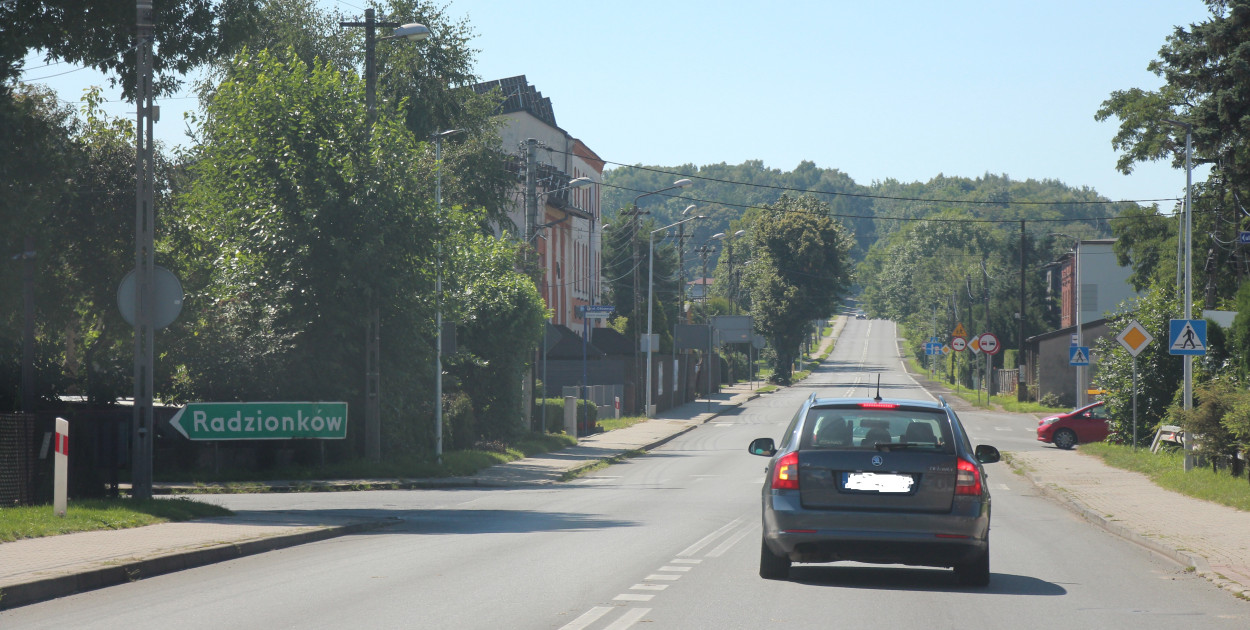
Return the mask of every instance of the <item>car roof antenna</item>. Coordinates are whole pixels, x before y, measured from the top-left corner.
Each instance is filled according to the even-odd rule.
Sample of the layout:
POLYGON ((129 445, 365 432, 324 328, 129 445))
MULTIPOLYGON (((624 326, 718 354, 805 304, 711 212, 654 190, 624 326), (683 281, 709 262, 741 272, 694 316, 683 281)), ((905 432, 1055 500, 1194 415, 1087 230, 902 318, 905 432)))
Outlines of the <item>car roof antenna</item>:
POLYGON ((874 397, 874 401, 881 402, 882 398, 880 394, 880 381, 882 375, 878 374, 878 378, 876 396, 874 397))

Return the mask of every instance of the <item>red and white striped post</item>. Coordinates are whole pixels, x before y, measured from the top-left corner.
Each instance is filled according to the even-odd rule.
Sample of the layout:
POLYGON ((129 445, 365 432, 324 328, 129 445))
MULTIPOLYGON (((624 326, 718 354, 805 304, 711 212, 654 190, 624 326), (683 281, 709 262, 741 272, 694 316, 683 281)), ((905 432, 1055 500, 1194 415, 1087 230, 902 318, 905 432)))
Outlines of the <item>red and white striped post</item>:
POLYGON ((67 420, 58 417, 55 422, 54 465, 54 513, 58 516, 65 517, 67 512, 67 486, 69 425, 67 420))

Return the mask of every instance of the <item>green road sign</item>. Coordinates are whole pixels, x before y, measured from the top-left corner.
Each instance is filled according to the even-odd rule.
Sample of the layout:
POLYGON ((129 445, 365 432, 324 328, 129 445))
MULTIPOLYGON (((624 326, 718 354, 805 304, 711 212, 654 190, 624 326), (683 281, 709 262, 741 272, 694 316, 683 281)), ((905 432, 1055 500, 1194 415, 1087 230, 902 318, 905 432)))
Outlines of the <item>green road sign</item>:
POLYGON ((189 440, 245 440, 268 439, 342 439, 346 438, 347 402, 262 402, 258 403, 191 403, 179 411, 170 421, 173 427, 189 440))

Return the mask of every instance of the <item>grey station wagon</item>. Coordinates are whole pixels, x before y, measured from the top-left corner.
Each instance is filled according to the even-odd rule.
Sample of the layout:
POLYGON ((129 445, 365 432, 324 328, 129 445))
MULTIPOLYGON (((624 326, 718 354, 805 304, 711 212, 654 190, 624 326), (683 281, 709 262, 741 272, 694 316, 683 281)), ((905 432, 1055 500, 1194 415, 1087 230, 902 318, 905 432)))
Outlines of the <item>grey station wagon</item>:
POLYGON ((841 561, 945 567, 953 567, 960 584, 983 587, 989 583, 990 494, 982 465, 1000 460, 998 449, 987 445, 972 447, 963 425, 948 404, 916 400, 850 399, 819 399, 813 394, 801 407, 788 426, 779 446, 770 438, 755 439, 748 448, 752 454, 771 457, 762 494, 763 512, 760 575, 768 579, 786 579, 792 562, 817 563, 841 561))

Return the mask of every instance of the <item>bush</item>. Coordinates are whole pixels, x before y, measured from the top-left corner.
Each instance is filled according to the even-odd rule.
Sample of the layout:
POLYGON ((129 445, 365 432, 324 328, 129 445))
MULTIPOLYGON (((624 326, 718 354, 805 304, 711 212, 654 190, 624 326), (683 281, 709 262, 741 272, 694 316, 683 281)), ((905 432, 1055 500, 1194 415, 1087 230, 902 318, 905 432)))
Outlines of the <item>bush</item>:
POLYGON ((451 450, 465 450, 471 447, 478 439, 475 414, 472 401, 466 392, 456 392, 444 396, 443 432, 445 444, 449 444, 451 450))
POLYGON ((1242 445, 1224 419, 1231 415, 1235 417, 1235 409, 1245 406, 1250 395, 1226 380, 1218 379, 1197 386, 1194 392, 1195 406, 1192 410, 1175 409, 1174 413, 1187 433, 1195 436, 1197 446, 1215 471, 1221 463, 1231 463, 1233 475, 1238 476, 1242 470, 1237 455, 1242 445))
POLYGON ((1058 394, 1053 392, 1048 392, 1040 397, 1039 403, 1044 406, 1049 407, 1061 407, 1061 401, 1058 394))
MULTIPOLYGON (((542 413, 545 408, 544 425, 548 433, 558 433, 564 430, 564 401, 560 398, 546 398, 544 406, 544 399, 536 399, 536 413, 542 413)), ((597 421, 598 410, 592 401, 577 399, 576 403, 578 408, 577 418, 579 427, 593 427, 597 421)))

